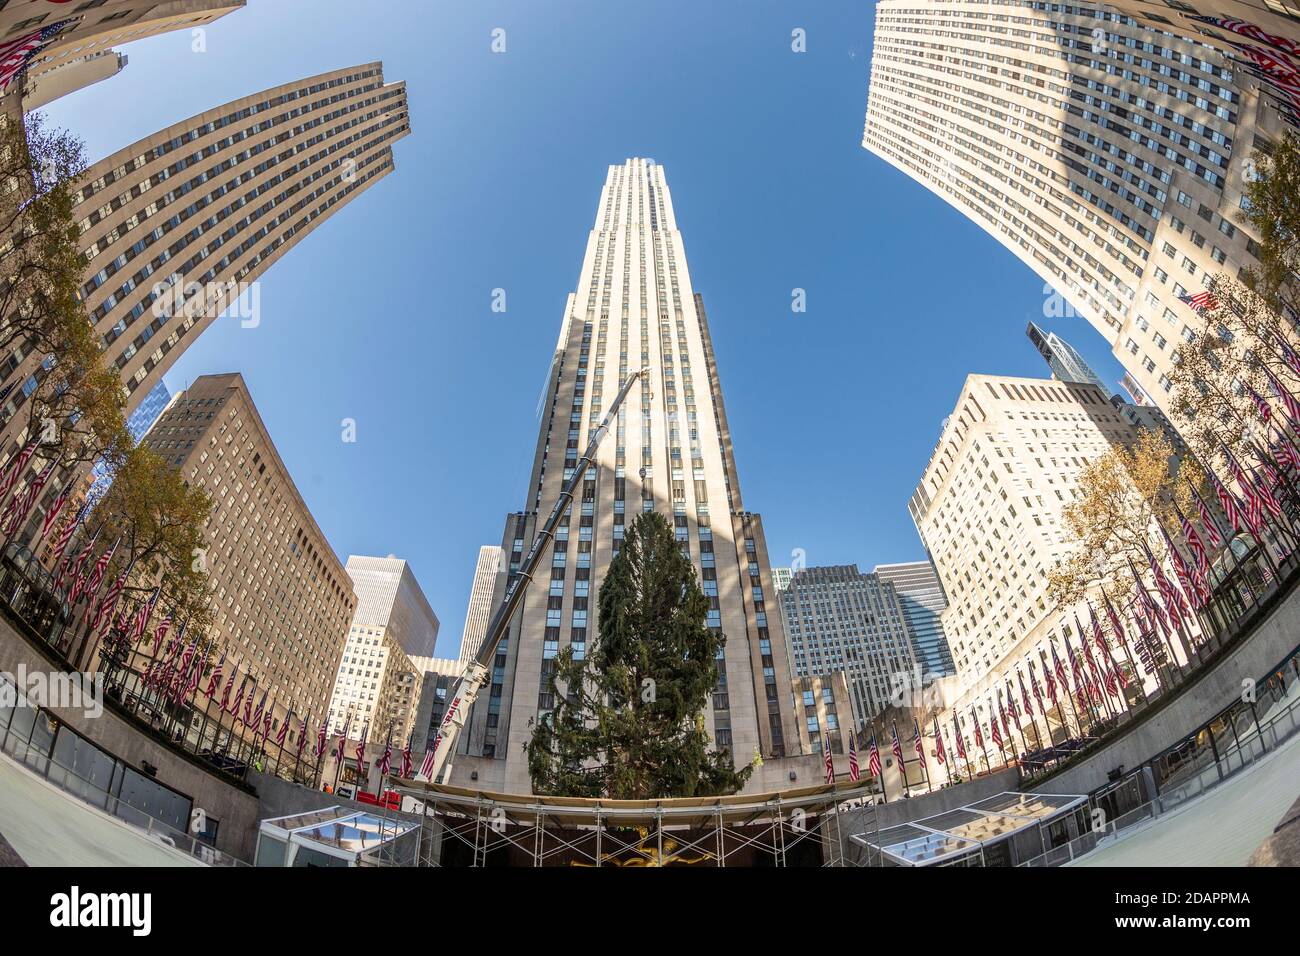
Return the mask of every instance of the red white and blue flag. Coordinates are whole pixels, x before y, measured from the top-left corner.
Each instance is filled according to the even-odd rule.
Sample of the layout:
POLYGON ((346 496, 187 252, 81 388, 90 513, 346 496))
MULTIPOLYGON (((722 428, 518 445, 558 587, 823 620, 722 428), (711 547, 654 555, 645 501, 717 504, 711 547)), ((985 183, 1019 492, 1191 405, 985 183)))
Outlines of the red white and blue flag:
POLYGON ((1219 309, 1219 303, 1216 297, 1208 289, 1197 293, 1180 295, 1178 299, 1198 313, 1208 310, 1212 311, 1219 309))
POLYGON ((875 734, 873 729, 869 750, 868 768, 870 773, 877 778, 882 778, 882 765, 875 734))
POLYGON ((905 763, 900 741, 897 733, 896 722, 891 722, 892 744, 892 752, 899 765, 900 771, 905 773, 905 763))
POLYGON ((390 725, 384 749, 379 762, 379 767, 381 782, 388 775, 391 765, 391 760, 393 752, 392 747, 392 729, 390 725))
POLYGON ((937 720, 937 716, 933 720, 936 749, 936 762, 941 765, 946 765, 946 753, 941 732, 937 720))
POLYGON ((834 781, 834 769, 829 728, 823 735, 824 747, 823 753, 825 777, 825 784, 832 784, 834 781))
MULTIPOLYGON (((72 494, 72 490, 70 486, 63 490, 49 507, 44 517, 38 540, 42 540, 47 536, 72 494)), ((57 556, 54 563, 57 564, 57 556)))
POLYGON ((80 20, 79 17, 59 21, 16 38, 0 45, 0 92, 6 92, 14 79, 26 70, 32 59, 64 30, 67 26, 80 20))
POLYGON ((215 696, 221 685, 226 654, 223 652, 210 677, 208 683, 205 693, 206 698, 210 700, 215 696))
POLYGON ((412 735, 408 736, 408 740, 402 752, 402 759, 400 776, 405 779, 409 779, 412 773, 413 768, 412 753, 412 735))

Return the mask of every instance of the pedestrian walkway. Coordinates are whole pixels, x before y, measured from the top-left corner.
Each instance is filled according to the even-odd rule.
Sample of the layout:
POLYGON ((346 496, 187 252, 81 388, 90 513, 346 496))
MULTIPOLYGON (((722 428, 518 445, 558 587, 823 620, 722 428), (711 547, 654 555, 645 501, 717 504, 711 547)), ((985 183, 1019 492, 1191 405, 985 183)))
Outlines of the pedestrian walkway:
POLYGON ((1300 794, 1300 733, 1220 785, 1172 811, 1106 842, 1068 865, 1121 867, 1132 866, 1244 866, 1300 794))

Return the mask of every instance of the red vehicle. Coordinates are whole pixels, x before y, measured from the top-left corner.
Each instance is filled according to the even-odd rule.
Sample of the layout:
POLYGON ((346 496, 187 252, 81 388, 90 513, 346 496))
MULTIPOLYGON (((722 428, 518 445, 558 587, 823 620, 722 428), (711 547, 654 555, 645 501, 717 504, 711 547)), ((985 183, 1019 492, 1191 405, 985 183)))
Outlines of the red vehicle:
POLYGON ((356 797, 357 802, 374 805, 381 805, 393 810, 400 810, 401 802, 400 794, 392 790, 388 790, 383 793, 382 798, 365 791, 359 792, 356 797))

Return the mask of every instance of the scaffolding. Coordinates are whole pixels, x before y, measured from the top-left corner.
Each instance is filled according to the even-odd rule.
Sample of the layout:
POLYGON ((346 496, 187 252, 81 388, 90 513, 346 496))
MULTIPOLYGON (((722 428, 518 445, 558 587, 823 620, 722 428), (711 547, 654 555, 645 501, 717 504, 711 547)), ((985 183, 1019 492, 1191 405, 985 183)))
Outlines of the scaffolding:
POLYGON ((391 787, 403 795, 403 809, 421 817, 420 866, 643 867, 694 866, 858 866, 872 863, 860 853, 845 854, 848 832, 875 831, 875 805, 867 781, 848 787, 828 785, 761 794, 653 800, 612 800, 494 793, 395 778, 391 787))

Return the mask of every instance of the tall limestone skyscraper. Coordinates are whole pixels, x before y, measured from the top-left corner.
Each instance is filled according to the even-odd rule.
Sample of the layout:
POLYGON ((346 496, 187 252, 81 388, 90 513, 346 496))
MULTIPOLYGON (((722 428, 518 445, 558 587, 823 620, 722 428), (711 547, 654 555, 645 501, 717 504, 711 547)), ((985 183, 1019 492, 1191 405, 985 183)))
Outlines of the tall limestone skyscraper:
POLYGON ((760 753, 772 769, 755 774, 749 789, 772 784, 773 758, 800 751, 788 663, 760 516, 744 509, 703 301, 693 287, 663 168, 646 158, 609 167, 575 292, 568 296, 554 357, 524 510, 507 517, 503 543, 505 565, 493 599, 497 605, 595 428, 624 380, 642 366, 651 372, 629 395, 557 534, 552 555, 545 557, 494 661, 489 682, 478 699, 460 749, 484 760, 457 761, 452 782, 464 782, 471 768, 478 772, 477 786, 517 793, 531 789, 523 749, 537 714, 553 705, 546 683, 560 649, 570 645, 578 656, 593 646, 599 632, 596 611, 599 588, 628 523, 643 511, 658 510, 674 524, 677 538, 697 568, 711 605, 707 623, 727 636, 720 680, 704 716, 717 745, 730 748, 739 766, 760 753))
MULTIPOLYGON (((954 206, 1032 268, 1045 281, 1043 315, 1050 320, 1074 309, 1103 335, 1133 380, 1154 403, 1168 410, 1178 349, 1200 323, 1185 299, 1204 290, 1216 274, 1232 275, 1255 263, 1253 243, 1239 221, 1243 183, 1254 150, 1267 150, 1280 131, 1279 121, 1252 77, 1218 49, 1149 28, 1107 6, 1014 0, 882 0, 877 4, 871 81, 863 145, 954 206)), ((951 244, 943 254, 961 255, 951 244)))

